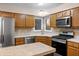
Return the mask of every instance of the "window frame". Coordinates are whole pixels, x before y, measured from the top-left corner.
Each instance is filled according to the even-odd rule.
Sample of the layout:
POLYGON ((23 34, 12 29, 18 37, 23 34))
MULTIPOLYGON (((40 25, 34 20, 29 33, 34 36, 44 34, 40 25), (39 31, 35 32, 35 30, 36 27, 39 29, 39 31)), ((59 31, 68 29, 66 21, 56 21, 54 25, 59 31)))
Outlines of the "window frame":
MULTIPOLYGON (((49 29, 51 30, 47 30, 46 28, 47 24, 47 20, 51 20, 50 19, 50 17, 45 18, 47 19, 44 18, 44 30, 48 32, 52 32, 52 28, 49 29)), ((50 22, 51 21, 49 21, 49 22, 50 22)))
POLYGON ((34 26, 33 31, 41 31, 43 28, 42 24, 43 26, 43 20, 38 18, 37 18, 34 20, 38 19, 36 20, 41 20, 41 29, 40 30, 36 30, 34 26))

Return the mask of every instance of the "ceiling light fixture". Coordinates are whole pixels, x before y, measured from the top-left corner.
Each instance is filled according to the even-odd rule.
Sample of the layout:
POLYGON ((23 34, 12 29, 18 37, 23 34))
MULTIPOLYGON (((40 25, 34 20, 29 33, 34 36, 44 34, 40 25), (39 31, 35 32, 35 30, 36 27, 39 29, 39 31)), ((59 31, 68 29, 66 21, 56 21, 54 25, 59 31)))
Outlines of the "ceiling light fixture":
POLYGON ((39 14, 38 12, 39 16, 45 16, 49 13, 48 12, 41 10, 40 10, 39 14))
POLYGON ((44 3, 38 3, 39 7, 40 6, 44 5, 44 3))

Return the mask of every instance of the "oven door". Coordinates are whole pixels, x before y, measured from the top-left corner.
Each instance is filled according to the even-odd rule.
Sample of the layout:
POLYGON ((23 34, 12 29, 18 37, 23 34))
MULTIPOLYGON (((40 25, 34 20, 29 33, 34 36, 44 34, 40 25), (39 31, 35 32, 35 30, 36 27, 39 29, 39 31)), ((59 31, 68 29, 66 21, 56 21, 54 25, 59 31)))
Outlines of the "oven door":
POLYGON ((67 54, 67 49, 66 44, 60 43, 61 42, 52 41, 52 47, 56 48, 56 53, 61 54, 59 55, 66 56, 67 54))

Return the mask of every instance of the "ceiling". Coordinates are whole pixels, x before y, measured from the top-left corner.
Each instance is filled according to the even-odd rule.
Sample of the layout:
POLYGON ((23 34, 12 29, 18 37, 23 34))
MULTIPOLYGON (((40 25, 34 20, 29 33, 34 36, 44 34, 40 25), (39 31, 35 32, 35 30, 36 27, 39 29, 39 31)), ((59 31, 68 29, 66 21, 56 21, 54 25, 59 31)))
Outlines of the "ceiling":
POLYGON ((50 10, 51 11, 53 11, 53 9, 63 4, 61 3, 45 3, 42 5, 38 5, 38 3, 0 3, 0 11, 6 11, 11 12, 20 13, 32 15, 39 16, 45 16, 51 14, 50 10), (39 15, 40 10, 42 10, 42 12, 48 12, 46 14, 42 13, 43 14, 39 15))

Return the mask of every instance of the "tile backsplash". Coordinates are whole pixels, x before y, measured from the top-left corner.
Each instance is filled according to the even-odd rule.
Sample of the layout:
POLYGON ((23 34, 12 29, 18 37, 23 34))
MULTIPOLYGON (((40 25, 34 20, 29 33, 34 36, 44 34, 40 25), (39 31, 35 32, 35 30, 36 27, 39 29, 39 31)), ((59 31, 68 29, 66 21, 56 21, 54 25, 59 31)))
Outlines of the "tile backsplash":
POLYGON ((58 33, 56 29, 52 29, 52 31, 36 31, 32 29, 19 29, 15 31, 15 34, 27 34, 28 35, 33 34, 37 34, 42 35, 47 34, 48 36, 48 34, 52 35, 53 34, 57 34, 58 33))

